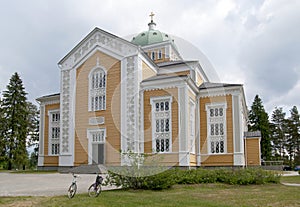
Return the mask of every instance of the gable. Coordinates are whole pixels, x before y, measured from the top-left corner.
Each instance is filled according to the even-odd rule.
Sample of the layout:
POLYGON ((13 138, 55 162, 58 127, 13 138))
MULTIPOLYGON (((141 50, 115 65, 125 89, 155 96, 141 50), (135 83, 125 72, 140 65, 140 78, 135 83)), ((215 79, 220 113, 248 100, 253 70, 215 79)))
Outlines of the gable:
POLYGON ((117 59, 121 60, 122 58, 137 54, 138 50, 137 46, 121 38, 97 28, 92 31, 77 45, 61 60, 60 60, 58 64, 60 68, 66 69, 70 69, 75 67, 83 62, 89 55, 89 54, 93 53, 97 50, 105 53, 117 59))

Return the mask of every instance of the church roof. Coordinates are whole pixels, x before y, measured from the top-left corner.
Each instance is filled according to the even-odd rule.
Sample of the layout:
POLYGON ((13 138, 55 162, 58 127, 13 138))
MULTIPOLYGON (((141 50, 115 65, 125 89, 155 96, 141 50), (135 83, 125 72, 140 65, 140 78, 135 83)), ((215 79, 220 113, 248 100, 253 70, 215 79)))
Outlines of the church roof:
POLYGON ((144 46, 153 44, 158 43, 165 42, 169 42, 173 43, 173 39, 167 34, 155 29, 156 24, 153 20, 154 13, 151 13, 151 21, 148 25, 149 27, 148 31, 144 31, 140 33, 132 39, 131 43, 136 44, 134 45, 144 46))
POLYGON ((156 64, 160 67, 165 67, 177 65, 184 64, 189 64, 198 63, 198 61, 188 61, 180 60, 178 61, 174 61, 164 62, 158 63, 156 64))
POLYGON ((51 94, 40 97, 36 99, 36 100, 40 102, 41 101, 43 101, 51 99, 56 99, 60 97, 60 93, 54 93, 56 94, 51 94))
POLYGON ((146 79, 141 82, 147 82, 149 81, 160 80, 174 78, 186 78, 189 76, 185 75, 180 75, 172 74, 168 75, 165 74, 161 75, 157 75, 146 79))
POLYGON ((199 90, 216 88, 227 87, 242 86, 242 84, 236 84, 220 83, 205 82, 203 83, 199 86, 199 90))

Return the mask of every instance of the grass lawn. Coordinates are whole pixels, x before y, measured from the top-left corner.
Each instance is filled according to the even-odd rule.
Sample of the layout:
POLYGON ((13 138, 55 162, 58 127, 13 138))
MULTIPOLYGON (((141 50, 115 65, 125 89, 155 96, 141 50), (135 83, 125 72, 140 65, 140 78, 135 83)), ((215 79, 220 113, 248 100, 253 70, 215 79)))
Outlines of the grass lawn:
POLYGON ((286 183, 293 183, 300 184, 300 175, 296 176, 282 176, 280 180, 281 182, 286 183))
POLYGON ((74 206, 85 206, 116 207, 135 207, 139 206, 146 207, 160 207, 177 206, 183 207, 187 206, 191 207, 196 206, 210 207, 215 206, 226 206, 230 207, 235 206, 271 206, 275 207, 280 206, 300 206, 300 187, 291 187, 278 184, 254 185, 242 186, 218 184, 203 184, 199 185, 177 185, 170 189, 161 191, 129 190, 123 190, 105 191, 97 198, 91 198, 86 194, 77 195, 72 199, 68 199, 67 196, 45 197, 0 197, 0 206, 74 206))

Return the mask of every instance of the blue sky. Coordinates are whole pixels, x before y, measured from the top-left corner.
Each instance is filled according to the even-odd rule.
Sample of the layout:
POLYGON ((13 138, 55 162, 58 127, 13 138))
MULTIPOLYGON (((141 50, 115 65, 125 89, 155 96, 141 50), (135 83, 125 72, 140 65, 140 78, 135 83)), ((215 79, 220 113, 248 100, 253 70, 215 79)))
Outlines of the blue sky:
MULTIPOLYGON (((1 45, 0 52, 0 93, 4 90, 11 76, 15 71, 20 74, 25 86, 29 100, 35 103, 35 98, 45 95, 59 92, 60 73, 57 63, 94 28, 98 27, 120 37, 126 37, 146 30, 150 12, 155 12, 154 20, 157 24, 157 28, 163 32, 182 38, 197 48, 199 54, 204 54, 213 66, 219 81, 227 83, 244 83, 247 102, 249 107, 257 93, 263 100, 266 109, 269 113, 277 106, 282 106, 287 112, 294 104, 300 109, 300 1, 296 0, 261 0, 245 1, 223 0, 189 0, 185 1, 173 0, 153 0, 107 1, 87 0, 81 1, 63 0, 26 1, 16 0, 13 1, 1 1, 0 20, 1 29, 0 36, 1 45)), ((198 57, 186 55, 187 59, 194 59, 198 57)))

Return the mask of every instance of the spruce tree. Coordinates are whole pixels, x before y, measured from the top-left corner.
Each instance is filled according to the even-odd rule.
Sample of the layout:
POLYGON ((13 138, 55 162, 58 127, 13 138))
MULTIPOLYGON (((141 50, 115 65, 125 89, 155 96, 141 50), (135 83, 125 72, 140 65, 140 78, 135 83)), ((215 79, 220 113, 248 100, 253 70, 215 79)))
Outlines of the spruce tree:
POLYGON ((287 114, 283 112, 283 108, 281 107, 278 108, 276 107, 272 114, 271 119, 270 127, 271 135, 271 139, 272 143, 273 151, 276 157, 278 157, 282 160, 284 156, 285 152, 286 140, 286 120, 285 115, 287 114))
POLYGON ((31 152, 29 160, 29 167, 31 168, 35 168, 37 164, 38 157, 38 153, 39 129, 39 111, 36 105, 32 104, 31 102, 27 102, 28 118, 29 127, 28 134, 28 147, 33 148, 33 152, 31 152))
POLYGON ((270 160, 271 156, 271 151, 270 130, 268 115, 265 111, 264 107, 261 100, 258 95, 256 95, 252 104, 251 109, 249 113, 249 127, 248 127, 250 131, 260 131, 261 133, 261 158, 265 160, 270 160))
POLYGON ((290 110, 291 115, 288 119, 287 121, 288 137, 286 144, 286 148, 289 155, 289 158, 290 164, 291 166, 295 158, 299 152, 300 136, 300 118, 297 107, 296 106, 292 106, 294 107, 290 110))
POLYGON ((2 167, 6 166, 6 143, 5 128, 6 122, 4 118, 4 111, 2 107, 2 101, 0 98, 0 167, 2 167))
POLYGON ((8 164, 7 169, 11 170, 14 167, 19 168, 24 167, 28 160, 28 157, 26 147, 26 140, 29 126, 28 122, 28 118, 27 101, 25 89, 18 73, 14 73, 11 78, 9 83, 7 86, 7 90, 3 92, 2 109, 4 114, 5 124, 5 130, 4 128, 5 135, 7 155, 7 162, 8 164))

